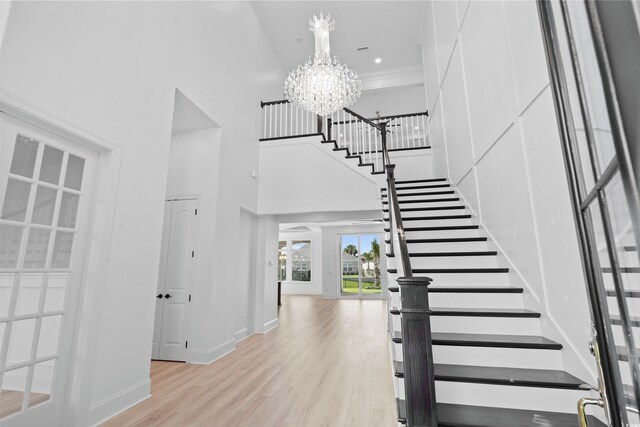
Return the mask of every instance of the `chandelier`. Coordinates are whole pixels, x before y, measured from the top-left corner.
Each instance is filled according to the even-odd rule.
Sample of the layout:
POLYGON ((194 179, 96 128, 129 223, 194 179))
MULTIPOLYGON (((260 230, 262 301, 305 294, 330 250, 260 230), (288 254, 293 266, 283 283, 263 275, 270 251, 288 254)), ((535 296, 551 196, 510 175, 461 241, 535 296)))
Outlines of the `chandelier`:
POLYGON ((314 33, 315 41, 315 55, 310 55, 305 64, 290 73, 284 83, 284 94, 286 99, 296 104, 303 109, 310 111, 318 115, 324 116, 353 104, 361 94, 361 83, 356 72, 339 63, 339 58, 330 56, 329 32, 335 29, 335 22, 328 13, 325 17, 321 11, 319 18, 315 15, 309 20, 309 30, 314 33))

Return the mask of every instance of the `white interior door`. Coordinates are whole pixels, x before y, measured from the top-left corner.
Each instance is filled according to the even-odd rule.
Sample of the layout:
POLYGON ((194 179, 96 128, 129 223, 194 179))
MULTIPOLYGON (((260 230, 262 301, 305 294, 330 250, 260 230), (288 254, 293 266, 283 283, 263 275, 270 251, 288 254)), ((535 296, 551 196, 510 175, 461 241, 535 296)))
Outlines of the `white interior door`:
POLYGON ((154 333, 154 338, 158 333, 157 358, 163 360, 185 361, 188 347, 188 318, 190 298, 190 286, 193 279, 195 252, 194 244, 195 240, 196 214, 197 200, 192 199, 170 201, 170 214, 165 219, 163 238, 163 258, 161 258, 158 292, 156 296, 156 315, 160 315, 161 321, 156 318, 156 329, 154 333))
POLYGON ((4 427, 35 425, 61 425, 74 340, 75 319, 79 292, 83 282, 82 276, 86 242, 93 200, 93 186, 98 154, 79 145, 4 116, 0 115, 0 407, 0 424, 4 427))
POLYGON ((156 297, 155 317, 153 338, 152 343, 152 359, 160 359, 160 346, 163 315, 166 273, 167 265, 166 261, 167 257, 169 241, 169 232, 171 224, 171 215, 172 201, 165 201, 163 220, 163 228, 160 261, 156 297))

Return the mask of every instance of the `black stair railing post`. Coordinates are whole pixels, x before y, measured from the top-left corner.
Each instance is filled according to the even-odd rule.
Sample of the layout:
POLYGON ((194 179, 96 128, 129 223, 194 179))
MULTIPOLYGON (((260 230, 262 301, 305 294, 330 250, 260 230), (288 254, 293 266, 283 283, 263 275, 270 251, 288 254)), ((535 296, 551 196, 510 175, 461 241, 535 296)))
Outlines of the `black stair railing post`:
POLYGON ((329 118, 327 118, 327 140, 331 141, 332 131, 332 120, 329 116, 329 118))
POLYGON ((323 129, 323 118, 321 115, 317 115, 317 132, 318 134, 322 133, 323 129))
POLYGON ((405 396, 408 427, 437 427, 437 415, 435 389, 435 381, 430 320, 431 311, 429 307, 428 296, 428 286, 433 280, 427 277, 401 277, 396 280, 400 286, 401 300, 401 319, 405 396))

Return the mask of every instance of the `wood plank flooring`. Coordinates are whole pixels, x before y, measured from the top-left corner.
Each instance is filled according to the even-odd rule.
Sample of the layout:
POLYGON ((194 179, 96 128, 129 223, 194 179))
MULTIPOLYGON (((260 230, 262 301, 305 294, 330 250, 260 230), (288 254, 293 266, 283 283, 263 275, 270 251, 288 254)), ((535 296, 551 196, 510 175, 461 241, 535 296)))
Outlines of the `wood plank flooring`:
POLYGON ((151 362, 152 397, 104 424, 108 427, 137 426, 167 426, 308 427, 323 426, 340 427, 397 426, 386 322, 386 300, 324 300, 316 296, 283 296, 283 304, 279 313, 279 327, 266 334, 256 334, 239 343, 235 351, 210 365, 192 365, 169 362, 151 362))

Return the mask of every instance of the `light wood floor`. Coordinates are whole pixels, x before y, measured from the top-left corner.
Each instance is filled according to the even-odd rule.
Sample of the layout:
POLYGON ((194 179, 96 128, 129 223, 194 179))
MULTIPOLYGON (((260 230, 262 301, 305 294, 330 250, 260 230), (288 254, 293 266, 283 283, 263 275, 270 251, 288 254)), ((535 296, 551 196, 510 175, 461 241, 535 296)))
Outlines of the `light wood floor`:
POLYGON ((386 331, 386 302, 378 300, 324 300, 314 296, 283 296, 283 305, 280 309, 278 328, 266 334, 256 334, 239 343, 235 351, 210 365, 190 365, 168 362, 153 362, 151 370, 152 397, 108 422, 104 426, 159 426, 312 427, 318 426, 345 427, 384 427, 397 425, 390 359, 386 331))

